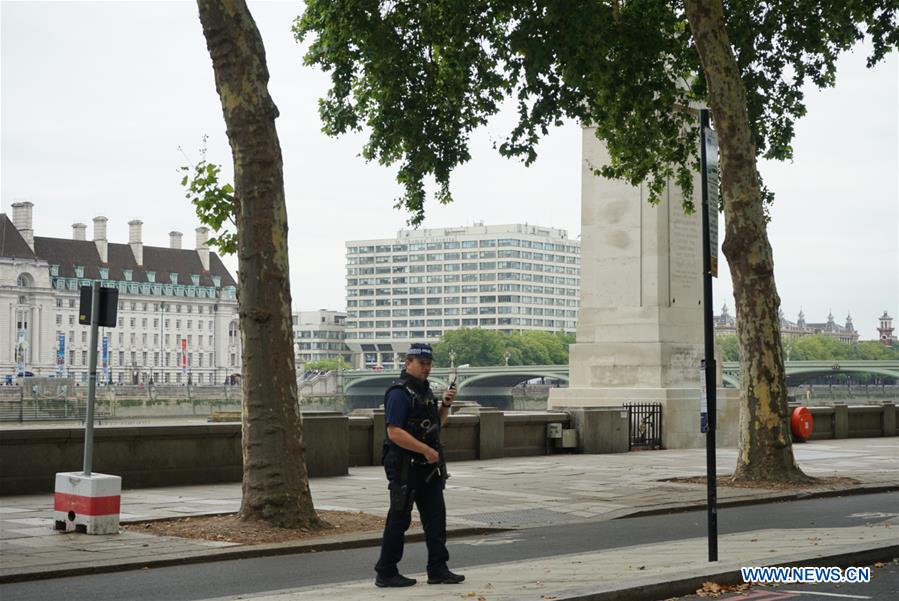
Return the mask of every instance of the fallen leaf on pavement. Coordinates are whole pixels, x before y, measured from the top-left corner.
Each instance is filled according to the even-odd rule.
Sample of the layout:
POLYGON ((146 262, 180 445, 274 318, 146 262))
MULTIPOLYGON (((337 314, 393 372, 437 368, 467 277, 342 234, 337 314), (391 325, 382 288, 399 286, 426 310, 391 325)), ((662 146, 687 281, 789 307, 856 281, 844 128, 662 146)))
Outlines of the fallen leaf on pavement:
POLYGON ((742 592, 747 590, 751 587, 748 583, 733 585, 723 585, 713 582, 705 582, 702 587, 696 591, 697 596, 707 598, 716 598, 724 594, 734 592, 742 592))

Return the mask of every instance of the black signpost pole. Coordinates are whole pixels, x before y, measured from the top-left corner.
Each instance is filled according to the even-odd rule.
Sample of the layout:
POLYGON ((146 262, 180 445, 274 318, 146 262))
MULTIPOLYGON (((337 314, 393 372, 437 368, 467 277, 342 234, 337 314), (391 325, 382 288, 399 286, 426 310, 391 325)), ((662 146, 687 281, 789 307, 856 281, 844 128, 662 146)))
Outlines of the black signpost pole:
POLYGON ((714 337, 712 303, 712 277, 717 276, 717 216, 718 212, 717 141, 715 134, 711 129, 708 109, 700 109, 702 192, 703 302, 705 355, 701 380, 701 397, 706 401, 700 411, 706 414, 703 426, 706 433, 707 473, 708 551, 709 562, 718 561, 717 532, 716 449, 715 433, 716 429, 716 372, 714 354, 714 337), (716 249, 712 258, 712 246, 716 249))

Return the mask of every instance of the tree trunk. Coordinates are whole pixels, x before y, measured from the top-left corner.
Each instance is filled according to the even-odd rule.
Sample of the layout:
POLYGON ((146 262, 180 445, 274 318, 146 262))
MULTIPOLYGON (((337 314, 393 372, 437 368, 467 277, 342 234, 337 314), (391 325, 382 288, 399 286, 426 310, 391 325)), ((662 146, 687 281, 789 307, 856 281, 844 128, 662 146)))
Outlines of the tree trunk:
POLYGON ((712 114, 719 135, 721 182, 723 195, 726 233, 723 250, 729 264, 734 288, 737 329, 741 366, 741 399, 739 425, 739 448, 734 480, 750 480, 807 481, 808 477, 796 465, 793 454, 788 412, 779 313, 780 303, 774 280, 772 250, 766 233, 766 220, 756 162, 756 150, 749 123, 745 90, 726 30, 721 0, 685 0, 686 14, 705 74, 712 114))
POLYGON ((233 156, 238 240, 240 329, 242 338, 242 422, 243 482, 240 514, 243 519, 258 519, 285 528, 309 527, 318 524, 310 493, 304 455, 294 362, 287 242, 287 224, 281 151, 274 121, 279 113, 266 87, 269 78, 262 39, 244 0, 198 0, 200 17, 213 67, 233 156))

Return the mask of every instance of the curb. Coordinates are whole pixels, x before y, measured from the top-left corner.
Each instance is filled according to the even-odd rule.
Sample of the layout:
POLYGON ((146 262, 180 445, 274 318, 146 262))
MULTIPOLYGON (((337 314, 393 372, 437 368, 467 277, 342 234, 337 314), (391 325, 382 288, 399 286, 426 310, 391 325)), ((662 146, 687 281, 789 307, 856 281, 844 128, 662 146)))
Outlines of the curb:
MULTIPOLYGON (((834 489, 815 491, 804 491, 795 493, 775 494, 771 496, 728 500, 718 500, 717 507, 736 507, 803 500, 834 497, 884 493, 899 491, 899 484, 888 484, 839 489, 834 489)), ((666 515, 706 509, 707 502, 698 502, 659 507, 637 511, 619 516, 612 519, 622 519, 660 515, 666 515)))
MULTIPOLYGON (((204 563, 240 559, 286 555, 361 548, 375 547, 381 545, 382 535, 376 534, 342 540, 325 539, 320 542, 282 543, 214 549, 197 554, 168 559, 155 559, 151 557, 135 561, 103 565, 90 565, 50 570, 33 570, 0 576, 0 584, 52 579, 66 577, 126 571, 140 569, 204 563)), ((457 538, 481 534, 492 534, 506 532, 514 529, 493 527, 466 527, 447 530, 447 538, 457 538)), ((421 542, 426 539, 423 531, 405 535, 406 542, 421 542)))
MULTIPOLYGON (((312 541, 240 546, 210 550, 177 558, 163 559, 148 558, 121 563, 102 565, 88 565, 66 568, 24 571, 0 576, 0 584, 52 579, 64 577, 117 572, 148 568, 205 563, 228 560, 375 547, 381 544, 381 534, 377 534, 339 540, 325 538, 319 542, 312 541)), ((830 497, 881 493, 899 491, 899 485, 892 484, 832 490, 792 493, 783 495, 732 500, 718 503, 718 508, 755 505, 830 497)), ((706 503, 689 503, 679 505, 658 507, 629 513, 611 518, 616 520, 657 515, 665 515, 706 509, 706 503)), ((517 530, 521 527, 502 527, 492 526, 474 527, 469 526, 447 530, 447 538, 457 538, 481 534, 493 534, 517 530)), ((683 580, 686 591, 691 586, 696 586, 683 595, 692 593, 711 577, 719 578, 722 584, 742 582, 725 578, 740 578, 739 569, 683 580)), ((667 595, 663 592, 656 597, 647 596, 603 597, 571 597, 572 601, 578 599, 601 601, 623 599, 654 599, 663 598, 667 595)), ((406 534, 406 542, 424 542, 424 532, 406 534)), ((201 515, 220 515, 234 512, 210 512, 201 515)), ((173 519, 169 518, 135 520, 139 522, 173 519)), ((899 555, 899 544, 892 555, 889 559, 899 555)), ((682 581, 666 583, 674 586, 682 581)), ((611 594, 616 591, 609 591, 601 594, 611 594)), ((558 597, 563 601, 566 597, 558 597)))
MULTIPOLYGON (((711 581, 725 585, 742 584, 743 580, 739 567, 732 564, 723 569, 717 566, 709 566, 709 571, 695 570, 688 576, 674 580, 657 577, 649 577, 624 583, 608 585, 597 590, 588 591, 581 589, 560 592, 556 598, 560 601, 652 601, 695 594, 706 582, 711 581)), ((873 547, 862 546, 844 547, 834 553, 762 564, 768 566, 798 567, 805 566, 829 566, 844 567, 866 565, 880 561, 889 561, 899 556, 899 545, 893 542, 873 547)))

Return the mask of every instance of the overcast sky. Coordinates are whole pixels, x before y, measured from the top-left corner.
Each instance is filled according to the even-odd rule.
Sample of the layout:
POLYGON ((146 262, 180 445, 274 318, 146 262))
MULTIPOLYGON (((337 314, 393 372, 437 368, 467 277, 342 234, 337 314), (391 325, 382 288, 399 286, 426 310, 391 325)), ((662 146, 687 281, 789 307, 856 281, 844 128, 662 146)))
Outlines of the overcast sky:
MULTIPOLYGON (((2 32, 0 199, 4 213, 17 200, 33 201, 35 235, 71 237, 71 223, 107 215, 110 242, 127 242, 129 219, 142 219, 144 244, 166 246, 170 229, 184 232, 184 247, 193 247, 197 219, 180 186, 177 168, 187 161, 178 149, 181 145, 195 162, 202 135, 209 134, 209 158, 231 172, 231 157, 208 54, 194 2, 1 2, 2 32)), ((807 90, 808 115, 797 127, 794 163, 763 163, 762 172, 777 198, 770 230, 778 287, 784 312, 793 321, 801 307, 808 321, 824 321, 830 309, 840 324, 850 311, 862 338, 876 338, 876 320, 885 309, 895 318, 899 312, 899 157, 897 53, 873 70, 864 68, 865 47, 840 59, 837 87, 822 92, 807 90)), ((303 10, 302 2, 253 2, 249 4, 263 36, 271 75, 270 90, 282 116, 276 121, 283 151, 290 232, 291 283, 295 309, 345 308, 345 240, 393 237, 408 217, 391 207, 400 192, 391 169, 365 163, 358 157, 364 137, 327 138, 321 131, 316 102, 328 89, 327 75, 301 65, 303 50, 292 38, 290 23, 303 10)), ((456 202, 448 207, 429 203, 425 227, 525 222, 566 229, 573 238, 580 233, 580 129, 574 122, 554 131, 541 143, 539 160, 529 168, 499 157, 491 146, 512 128, 514 115, 502 115, 472 139, 472 161, 454 174, 452 188, 456 202)), ((715 288, 715 312, 726 302, 733 312, 732 290, 726 267, 715 288)))

